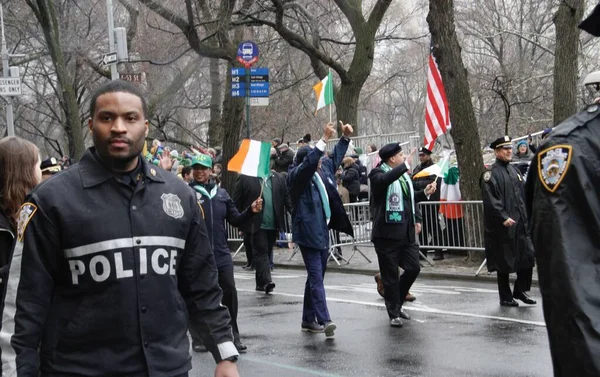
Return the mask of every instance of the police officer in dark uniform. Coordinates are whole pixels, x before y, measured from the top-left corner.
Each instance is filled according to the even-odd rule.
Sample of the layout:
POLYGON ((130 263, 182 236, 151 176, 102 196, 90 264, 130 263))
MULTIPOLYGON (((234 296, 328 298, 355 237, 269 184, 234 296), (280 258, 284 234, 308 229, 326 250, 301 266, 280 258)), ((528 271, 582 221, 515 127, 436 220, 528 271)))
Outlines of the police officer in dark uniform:
MULTIPOLYGON (((423 229, 419 236, 421 245, 426 247, 428 244, 428 238, 430 235, 434 245, 439 245, 442 238, 442 234, 440 229, 438 217, 439 209, 439 205, 427 205, 422 212, 423 220, 423 229)), ((432 151, 422 146, 418 151, 419 159, 421 163, 414 169, 412 174, 413 178, 417 173, 434 165, 431 155, 432 151)), ((414 178, 412 180, 415 191, 425 190, 428 185, 436 181, 436 187, 441 187, 442 177, 437 177, 433 176, 414 178)), ((444 260, 443 251, 440 249, 435 249, 434 260, 444 260)), ((428 200, 435 201, 440 201, 440 191, 436 191, 428 200)))
MULTIPOLYGON (((558 125, 540 146, 529 171, 526 197, 532 240, 536 250, 540 288, 554 369, 554 377, 576 376, 581 377, 600 377, 600 222, 600 192, 598 184, 600 180, 600 107, 597 101, 558 125)), ((590 17, 582 23, 581 28, 596 36, 600 36, 600 3, 590 17)))
POLYGON ((510 164, 512 157, 512 141, 510 137, 505 136, 491 143, 490 147, 495 151, 496 161, 482 176, 481 182, 483 195, 485 232, 484 237, 488 271, 496 271, 501 306, 519 306, 514 299, 518 299, 527 304, 537 304, 527 293, 531 289, 532 273, 534 264, 532 243, 527 230, 527 217, 524 200, 524 180, 519 170, 510 164), (508 274, 517 272, 517 278, 513 291, 511 291, 508 274))
POLYGON ((87 150, 79 163, 34 189, 23 204, 18 220, 17 237, 8 277, 0 334, 3 375, 24 377, 71 376, 185 377, 192 366, 187 331, 189 318, 190 326, 209 328, 206 340, 217 363, 215 377, 239 377, 235 361, 238 355, 233 339, 227 308, 221 305, 222 296, 210 243, 195 195, 186 184, 174 175, 144 161, 140 156, 148 132, 147 105, 138 87, 123 81, 112 81, 97 89, 91 99, 89 127, 95 146, 87 150))

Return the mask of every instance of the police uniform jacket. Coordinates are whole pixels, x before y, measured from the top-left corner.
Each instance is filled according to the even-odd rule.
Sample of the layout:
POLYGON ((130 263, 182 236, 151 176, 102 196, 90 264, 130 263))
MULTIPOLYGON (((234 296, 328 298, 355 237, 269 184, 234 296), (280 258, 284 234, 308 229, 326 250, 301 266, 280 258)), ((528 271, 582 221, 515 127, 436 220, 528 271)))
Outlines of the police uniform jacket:
POLYGON ((388 187, 409 170, 404 163, 397 166, 388 172, 384 172, 380 167, 375 168, 370 172, 369 177, 371 185, 370 207, 373 220, 373 226, 371 240, 380 239, 386 239, 397 240, 413 244, 416 240, 415 223, 422 223, 422 217, 416 202, 416 195, 425 196, 421 189, 420 194, 415 191, 415 197, 411 198, 407 195, 403 195, 404 205, 404 210, 402 214, 403 221, 399 223, 386 223, 386 204, 388 187), (412 201, 415 201, 415 210, 414 215, 412 209, 412 201))
POLYGON ((189 316, 191 326, 209 327, 215 359, 236 355, 227 308, 220 305, 222 296, 209 239, 195 196, 186 184, 171 174, 140 160, 141 173, 134 189, 123 183, 102 165, 92 148, 85 153, 80 163, 34 189, 21 209, 16 246, 10 266, 0 340, 4 376, 179 376, 192 368, 187 333, 189 316))
POLYGON ((496 160, 489 171, 484 172, 481 180, 484 211, 484 224, 485 228, 484 239, 488 270, 503 273, 512 273, 522 269, 533 267, 533 247, 527 229, 527 217, 524 200, 524 181, 518 169, 507 162, 496 160), (510 227, 504 227, 503 222, 510 217, 517 223, 510 227))
MULTIPOLYGON (((230 250, 227 242, 228 238, 228 234, 225 221, 229 222, 232 226, 237 227, 249 222, 254 214, 248 206, 242 213, 238 211, 226 190, 218 187, 216 195, 212 199, 195 190, 197 198, 202 208, 202 212, 205 222, 218 270, 233 269, 233 263, 230 250)), ((201 185, 209 192, 216 186, 214 184, 204 185, 195 182, 189 183, 192 188, 196 186, 201 185)))
POLYGON ((532 240, 535 247, 540 289, 542 295, 545 320, 548 328, 555 377, 577 376, 584 377, 600 376, 600 189, 600 107, 593 105, 557 126, 540 146, 529 170, 526 199, 532 240))

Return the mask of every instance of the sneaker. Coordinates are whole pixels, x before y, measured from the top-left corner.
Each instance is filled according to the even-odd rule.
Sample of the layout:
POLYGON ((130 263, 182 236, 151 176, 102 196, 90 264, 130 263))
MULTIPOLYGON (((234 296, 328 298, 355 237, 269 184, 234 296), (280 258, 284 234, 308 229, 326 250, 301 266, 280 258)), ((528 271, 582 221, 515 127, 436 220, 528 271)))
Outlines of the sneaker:
POLYGON ((330 321, 326 323, 324 327, 324 330, 326 337, 330 337, 334 336, 334 331, 335 331, 337 327, 336 324, 331 321, 330 321))
POLYGON ((410 320, 411 318, 409 314, 402 308, 400 308, 399 313, 399 317, 404 319, 406 320, 410 320))
POLYGON ((403 323, 399 317, 395 318, 390 319, 390 326, 395 327, 402 327, 403 325, 403 323))
POLYGON ((269 282, 264 286, 264 290, 266 294, 270 294, 274 289, 276 286, 274 282, 269 282))
POLYGON ((316 322, 309 322, 311 323, 306 322, 302 322, 301 328, 303 332, 320 333, 324 332, 324 327, 319 324, 316 322))

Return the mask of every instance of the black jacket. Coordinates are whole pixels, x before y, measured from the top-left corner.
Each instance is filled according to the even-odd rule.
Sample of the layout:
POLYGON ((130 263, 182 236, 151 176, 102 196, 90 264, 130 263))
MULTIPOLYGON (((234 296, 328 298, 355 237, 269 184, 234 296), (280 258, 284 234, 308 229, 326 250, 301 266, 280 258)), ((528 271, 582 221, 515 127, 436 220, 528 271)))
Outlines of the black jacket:
POLYGON ((273 168, 276 172, 281 173, 287 173, 289 167, 292 165, 294 157, 294 153, 290 148, 284 152, 280 152, 274 160, 273 158, 273 168))
POLYGON ((202 185, 194 181, 190 183, 202 208, 202 212, 216 263, 217 269, 221 271, 234 268, 230 250, 228 244, 228 234, 226 226, 226 221, 235 227, 239 227, 250 222, 253 215, 254 215, 249 205, 240 213, 225 189, 214 186, 216 184, 202 185), (210 193, 213 188, 216 187, 217 193, 212 199, 206 196, 195 189, 196 186, 202 186, 210 193))
POLYGON ((526 187, 526 199, 532 240, 534 245, 545 320, 547 325, 555 377, 581 376, 586 377, 600 376, 600 291, 598 283, 600 279, 600 172, 600 107, 591 106, 585 110, 561 123, 545 138, 531 164, 526 187))
POLYGON ((395 181, 399 179, 408 170, 405 164, 401 164, 390 171, 386 173, 379 167, 374 168, 369 175, 371 186, 370 207, 373 220, 373 226, 371 239, 388 239, 401 240, 413 244, 416 240, 415 223, 421 223, 422 217, 416 202, 415 203, 414 221, 413 218, 412 205, 411 201, 415 201, 414 197, 410 198, 405 194, 403 198, 404 202, 404 211, 402 215, 403 221, 399 223, 386 223, 386 204, 388 187, 395 181))
MULTIPOLYGON (((272 172, 271 180, 272 184, 272 188, 273 208, 275 213, 276 229, 280 231, 285 229, 285 222, 286 210, 291 213, 291 201, 287 189, 285 180, 278 172, 272 172)), ((233 194, 233 200, 238 209, 247 208, 261 195, 262 178, 252 177, 240 174, 237 179, 233 194)), ((253 217, 251 221, 238 228, 245 233, 254 233, 259 231, 263 218, 263 210, 253 217)))
POLYGON ((342 185, 348 190, 350 195, 356 197, 360 194, 360 176, 359 167, 355 163, 344 169, 342 176, 342 185))
POLYGON ((7 217, 0 209, 0 280, 0 295, 2 295, 4 290, 4 285, 8 270, 8 266, 10 259, 12 255, 12 250, 13 244, 15 237, 15 231, 11 225, 7 217))
POLYGON ((24 377, 81 375, 90 376, 177 376, 192 369, 187 332, 189 315, 191 327, 209 327, 209 340, 219 345, 220 354, 210 342, 216 360, 237 354, 234 346, 228 311, 221 303, 222 293, 219 287, 214 259, 195 195, 185 183, 173 175, 141 160, 142 170, 135 190, 118 180, 95 156, 92 148, 85 153, 80 163, 40 185, 27 197, 20 216, 26 225, 23 239, 16 242, 10 269, 3 316, 3 336, 0 340, 4 374, 24 377))
POLYGON ((533 246, 527 230, 527 217, 524 199, 524 180, 517 168, 506 162, 496 160, 492 167, 482 175, 481 184, 483 193, 484 219, 485 229, 484 238, 487 267, 490 272, 497 271, 503 273, 513 273, 521 269, 533 267, 533 246), (506 227, 502 224, 509 218, 511 218, 517 223, 510 227, 506 227))

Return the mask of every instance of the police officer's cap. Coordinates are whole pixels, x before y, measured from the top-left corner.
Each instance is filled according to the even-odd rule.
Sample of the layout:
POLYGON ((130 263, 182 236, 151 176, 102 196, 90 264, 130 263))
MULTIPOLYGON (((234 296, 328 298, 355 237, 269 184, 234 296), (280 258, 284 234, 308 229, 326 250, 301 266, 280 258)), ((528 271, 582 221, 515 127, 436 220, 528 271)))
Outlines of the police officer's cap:
POLYGON ((600 37, 600 2, 595 8, 591 14, 579 25, 579 28, 597 37, 600 37))
POLYGON ((58 172, 62 171, 62 169, 55 157, 50 157, 50 158, 43 160, 40 165, 40 170, 41 168, 42 173, 51 174, 55 174, 58 172))
POLYGON ((424 147, 421 147, 418 152, 420 154, 431 155, 432 153, 433 152, 428 149, 424 147))
POLYGON ((509 136, 505 136, 495 140, 490 144, 490 148, 495 149, 503 148, 506 149, 512 149, 512 140, 509 136))
POLYGON ((379 155, 382 161, 386 161, 397 154, 402 151, 402 149, 399 143, 391 143, 382 147, 379 151, 379 155))
POLYGON ((197 165, 203 166, 212 169, 213 165, 213 162, 211 157, 207 155, 203 154, 200 154, 193 157, 192 162, 192 167, 194 167, 197 165))

